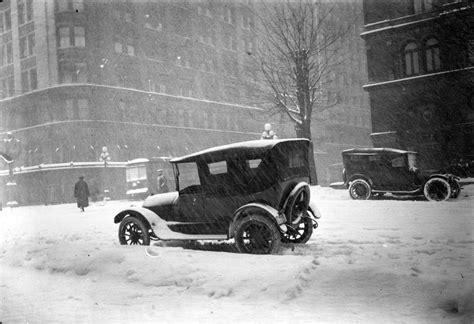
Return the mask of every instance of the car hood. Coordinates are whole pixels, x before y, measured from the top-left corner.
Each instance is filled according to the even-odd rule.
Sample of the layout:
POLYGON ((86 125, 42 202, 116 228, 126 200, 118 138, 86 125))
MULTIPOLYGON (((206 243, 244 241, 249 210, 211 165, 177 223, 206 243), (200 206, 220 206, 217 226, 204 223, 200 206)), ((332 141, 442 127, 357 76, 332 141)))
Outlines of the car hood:
POLYGON ((170 192, 166 193, 158 194, 153 195, 146 198, 143 204, 143 207, 146 208, 156 207, 163 206, 170 206, 175 205, 178 197, 178 193, 179 192, 175 191, 174 192, 170 192))

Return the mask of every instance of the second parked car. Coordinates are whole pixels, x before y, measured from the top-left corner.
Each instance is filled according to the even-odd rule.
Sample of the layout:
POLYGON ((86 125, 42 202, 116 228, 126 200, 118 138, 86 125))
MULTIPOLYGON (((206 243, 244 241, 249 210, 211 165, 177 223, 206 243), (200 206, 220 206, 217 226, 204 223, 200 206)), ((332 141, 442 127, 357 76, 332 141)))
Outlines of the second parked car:
POLYGON ((343 177, 344 182, 349 191, 350 196, 354 199, 368 199, 375 196, 381 196, 387 193, 398 195, 424 195, 429 201, 443 201, 452 198, 457 198, 461 189, 456 177, 450 174, 442 174, 423 171, 418 169, 416 163, 417 152, 386 148, 356 148, 342 151, 342 157, 344 166, 343 177))

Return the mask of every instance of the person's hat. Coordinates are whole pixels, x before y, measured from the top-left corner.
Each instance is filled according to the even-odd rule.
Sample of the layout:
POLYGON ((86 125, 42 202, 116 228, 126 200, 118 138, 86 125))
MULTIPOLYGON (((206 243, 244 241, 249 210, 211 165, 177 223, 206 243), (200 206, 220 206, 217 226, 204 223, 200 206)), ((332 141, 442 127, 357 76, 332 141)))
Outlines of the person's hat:
POLYGON ((84 179, 84 176, 80 176, 79 179, 84 179))

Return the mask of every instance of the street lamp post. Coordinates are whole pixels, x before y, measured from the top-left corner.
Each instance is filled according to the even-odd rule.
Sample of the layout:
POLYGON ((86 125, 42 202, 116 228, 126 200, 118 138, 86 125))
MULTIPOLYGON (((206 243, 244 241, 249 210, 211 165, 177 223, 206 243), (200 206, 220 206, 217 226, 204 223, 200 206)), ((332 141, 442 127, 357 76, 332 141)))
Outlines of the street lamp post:
POLYGON ((110 200, 110 191, 108 188, 108 181, 106 181, 107 175, 107 169, 108 163, 111 159, 110 155, 106 146, 102 146, 102 152, 100 155, 100 161, 104 163, 104 174, 103 178, 104 188, 104 201, 106 201, 110 200))
POLYGON ((16 198, 17 196, 17 184, 15 180, 13 169, 14 163, 16 158, 20 155, 21 149, 21 141, 13 136, 14 135, 10 132, 7 133, 7 138, 3 140, 4 144, 4 149, 5 153, 0 154, 2 158, 8 165, 9 173, 6 185, 7 199, 7 207, 18 207, 19 205, 16 198))

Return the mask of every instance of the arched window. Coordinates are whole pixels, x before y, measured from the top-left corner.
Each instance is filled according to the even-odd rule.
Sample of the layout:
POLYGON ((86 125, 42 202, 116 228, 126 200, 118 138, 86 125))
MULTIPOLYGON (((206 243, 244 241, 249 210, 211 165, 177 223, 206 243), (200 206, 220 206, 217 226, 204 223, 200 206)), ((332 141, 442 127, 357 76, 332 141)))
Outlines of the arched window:
POLYGON ((419 62, 418 47, 416 43, 414 42, 410 42, 404 47, 403 51, 404 71, 406 76, 416 75, 419 74, 419 62))
POLYGON ((426 72, 428 72, 439 71, 441 67, 440 56, 440 52, 439 45, 437 39, 433 38, 429 38, 425 43, 425 62, 426 72))

